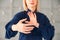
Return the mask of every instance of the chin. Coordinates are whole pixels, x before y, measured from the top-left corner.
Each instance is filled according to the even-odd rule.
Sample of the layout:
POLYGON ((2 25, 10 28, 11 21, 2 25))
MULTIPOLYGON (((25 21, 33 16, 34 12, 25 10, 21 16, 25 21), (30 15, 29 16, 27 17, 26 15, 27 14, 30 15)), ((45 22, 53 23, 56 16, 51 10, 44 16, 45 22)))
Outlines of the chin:
POLYGON ((30 5, 30 7, 35 7, 37 5, 30 5))

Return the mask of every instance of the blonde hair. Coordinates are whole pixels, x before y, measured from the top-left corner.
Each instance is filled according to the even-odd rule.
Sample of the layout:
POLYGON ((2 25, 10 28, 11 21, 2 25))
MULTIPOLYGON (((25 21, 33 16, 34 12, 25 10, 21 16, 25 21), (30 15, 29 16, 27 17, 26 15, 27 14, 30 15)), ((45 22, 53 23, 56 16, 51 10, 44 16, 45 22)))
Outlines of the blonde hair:
MULTIPOLYGON (((26 12, 28 9, 27 5, 26 0, 23 0, 23 7, 26 12)), ((36 10, 38 10, 38 0, 37 1, 36 10)))

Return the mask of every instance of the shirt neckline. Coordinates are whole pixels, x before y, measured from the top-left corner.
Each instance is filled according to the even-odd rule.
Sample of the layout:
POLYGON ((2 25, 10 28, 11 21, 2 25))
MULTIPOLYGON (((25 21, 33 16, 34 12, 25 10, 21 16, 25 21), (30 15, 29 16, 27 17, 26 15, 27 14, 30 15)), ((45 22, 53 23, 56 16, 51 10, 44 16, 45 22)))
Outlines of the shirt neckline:
MULTIPOLYGON (((29 10, 28 8, 27 12, 31 12, 30 8, 29 10)), ((37 11, 36 10, 32 13, 36 13, 37 11)))

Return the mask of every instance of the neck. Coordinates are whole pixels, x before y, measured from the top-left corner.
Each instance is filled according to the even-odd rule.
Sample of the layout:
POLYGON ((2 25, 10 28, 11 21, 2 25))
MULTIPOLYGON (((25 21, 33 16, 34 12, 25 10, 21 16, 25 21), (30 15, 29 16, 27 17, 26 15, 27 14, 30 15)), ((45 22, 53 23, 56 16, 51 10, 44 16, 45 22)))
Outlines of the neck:
POLYGON ((32 11, 30 12, 34 12, 36 8, 34 7, 32 7, 28 8, 32 11))

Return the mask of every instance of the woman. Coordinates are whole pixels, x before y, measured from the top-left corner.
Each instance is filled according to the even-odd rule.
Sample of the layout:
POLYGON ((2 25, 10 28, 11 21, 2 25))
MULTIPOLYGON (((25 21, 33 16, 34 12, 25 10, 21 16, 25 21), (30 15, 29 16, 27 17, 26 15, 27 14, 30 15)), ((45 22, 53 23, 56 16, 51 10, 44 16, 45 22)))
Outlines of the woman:
POLYGON ((20 33, 19 40, 42 40, 43 37, 44 39, 45 40, 52 40, 52 39, 54 35, 54 28, 50 23, 50 22, 47 17, 43 14, 37 11, 38 1, 39 0, 23 0, 23 4, 24 8, 25 11, 20 12, 15 15, 13 19, 9 22, 7 24, 5 28, 6 28, 6 36, 5 37, 9 39, 12 37, 14 37, 19 31, 20 33))

